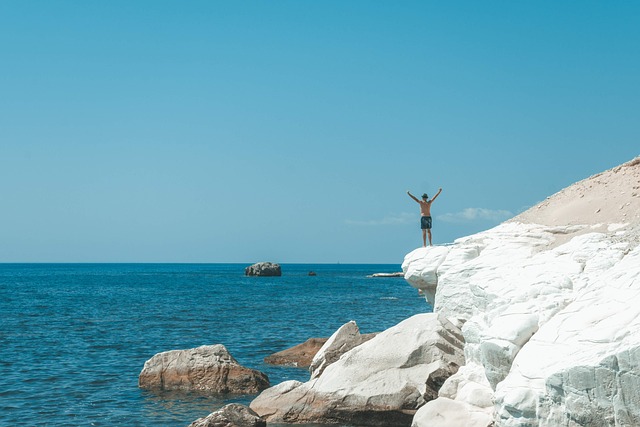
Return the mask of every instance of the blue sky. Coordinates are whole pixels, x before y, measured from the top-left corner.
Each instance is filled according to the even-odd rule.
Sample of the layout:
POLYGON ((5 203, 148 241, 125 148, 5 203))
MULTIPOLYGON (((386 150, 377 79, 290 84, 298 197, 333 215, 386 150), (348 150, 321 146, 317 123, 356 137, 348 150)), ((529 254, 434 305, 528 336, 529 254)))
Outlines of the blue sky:
POLYGON ((16 1, 0 1, 0 262, 221 262, 400 263, 406 253, 421 245, 418 205, 405 194, 444 191, 433 205, 434 243, 444 243, 493 226, 572 183, 640 156, 640 4, 636 2, 390 1, 16 1))

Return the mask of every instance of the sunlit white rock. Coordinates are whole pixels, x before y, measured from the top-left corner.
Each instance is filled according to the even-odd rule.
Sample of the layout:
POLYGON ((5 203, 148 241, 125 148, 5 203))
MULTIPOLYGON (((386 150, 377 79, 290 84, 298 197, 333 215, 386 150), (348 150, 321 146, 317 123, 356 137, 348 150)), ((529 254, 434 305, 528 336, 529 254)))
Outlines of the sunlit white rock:
POLYGON ((269 422, 326 423, 337 423, 376 425, 385 427, 408 425, 411 421, 410 410, 418 409, 427 400, 435 398, 442 383, 464 363, 460 330, 443 317, 432 313, 413 316, 342 355, 338 360, 327 366, 321 375, 305 383, 287 382, 266 390, 251 403, 251 408, 269 422))
POLYGON ((413 426, 488 425, 491 421, 471 414, 489 414, 496 426, 640 426, 640 234, 640 158, 627 164, 574 184, 511 221, 484 232, 458 240, 441 252, 429 254, 430 248, 414 251, 405 258, 405 278, 418 288, 428 285, 435 311, 462 326, 467 364, 445 382, 436 400, 426 404, 415 416, 413 426))

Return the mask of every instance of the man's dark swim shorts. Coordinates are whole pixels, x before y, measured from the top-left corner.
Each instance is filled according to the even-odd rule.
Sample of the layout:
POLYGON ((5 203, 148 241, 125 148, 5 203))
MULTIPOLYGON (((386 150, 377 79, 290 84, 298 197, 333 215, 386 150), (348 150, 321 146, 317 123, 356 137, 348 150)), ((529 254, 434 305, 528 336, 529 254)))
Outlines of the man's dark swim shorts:
POLYGON ((430 216, 422 216, 421 219, 421 229, 431 229, 432 227, 432 217, 430 216))

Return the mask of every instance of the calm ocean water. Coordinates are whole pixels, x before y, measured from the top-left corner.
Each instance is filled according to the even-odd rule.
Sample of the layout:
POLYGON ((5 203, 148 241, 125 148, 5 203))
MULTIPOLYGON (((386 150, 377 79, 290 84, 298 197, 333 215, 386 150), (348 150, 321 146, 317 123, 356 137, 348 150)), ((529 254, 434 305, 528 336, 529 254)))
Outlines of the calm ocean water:
POLYGON ((244 277, 245 264, 0 264, 0 425, 99 426, 184 426, 230 402, 249 404, 254 396, 204 396, 180 393, 155 394, 137 388, 137 379, 145 361, 158 352, 222 343, 242 365, 260 370, 269 376, 272 386, 290 378, 306 382, 309 373, 304 369, 279 367, 263 364, 264 357, 314 337, 327 337, 348 320, 355 320, 363 333, 381 331, 414 314, 431 311, 424 299, 401 278, 366 278, 371 273, 400 271, 400 265, 321 265, 283 264, 283 277, 244 277), (308 276, 308 271, 315 271, 318 276, 308 276))

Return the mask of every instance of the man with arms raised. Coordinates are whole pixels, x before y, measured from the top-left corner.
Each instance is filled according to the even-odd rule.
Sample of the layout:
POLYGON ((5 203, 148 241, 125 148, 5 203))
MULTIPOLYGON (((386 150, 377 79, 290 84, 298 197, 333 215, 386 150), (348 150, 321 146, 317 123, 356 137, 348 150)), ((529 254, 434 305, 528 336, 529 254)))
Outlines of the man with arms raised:
POLYGON ((443 188, 440 188, 434 197, 430 201, 426 193, 422 195, 422 200, 419 200, 408 191, 407 190, 407 194, 415 201, 420 204, 421 220, 421 225, 423 241, 423 246, 426 247, 426 237, 428 232, 429 244, 432 247, 432 235, 431 231, 432 225, 432 219, 430 209, 431 209, 431 205, 441 192, 443 188))

